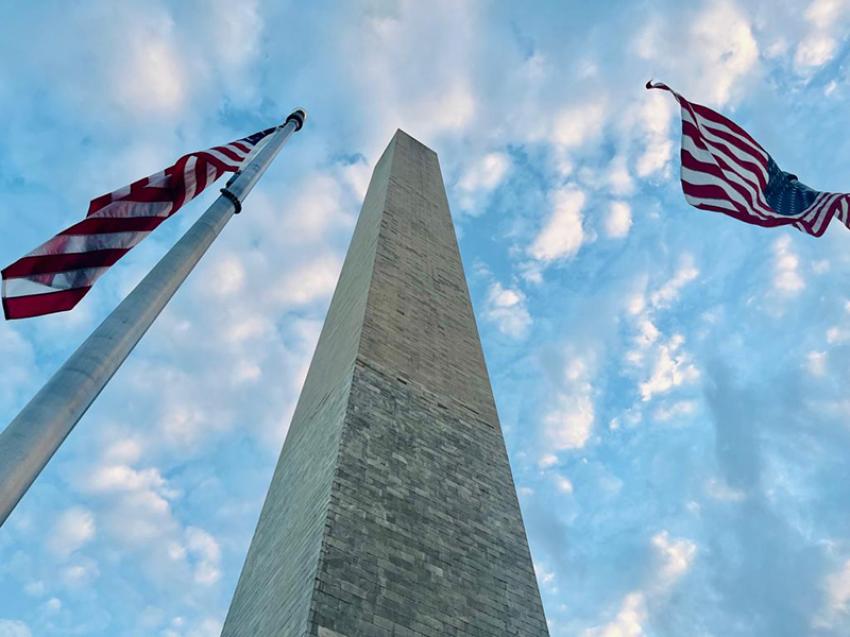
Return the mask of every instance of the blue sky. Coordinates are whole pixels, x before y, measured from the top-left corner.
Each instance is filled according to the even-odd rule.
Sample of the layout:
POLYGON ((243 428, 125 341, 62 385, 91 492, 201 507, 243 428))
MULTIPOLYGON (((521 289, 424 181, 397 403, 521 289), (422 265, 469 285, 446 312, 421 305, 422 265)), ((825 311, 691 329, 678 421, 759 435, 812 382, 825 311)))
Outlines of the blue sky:
MULTIPOLYGON (((84 214, 89 199, 165 167, 182 153, 221 143, 267 126, 300 104, 311 116, 119 373, 90 410, 0 532, 0 637, 71 635, 194 637, 218 636, 373 166, 395 129, 402 128, 439 152, 552 636, 589 637, 829 637, 850 633, 849 404, 842 381, 850 376, 850 233, 835 225, 819 240, 785 229, 767 230, 687 207, 678 184, 678 114, 669 95, 643 90, 646 79, 664 80, 690 99, 716 107, 746 127, 783 167, 817 189, 846 190, 849 171, 847 52, 850 3, 844 0, 692 2, 508 3, 463 1, 331 3, 176 1, 58 3, 46 0, 7 7, 0 30, 0 260, 7 264, 84 214)), ((6 423, 203 210, 214 193, 206 193, 133 251, 71 313, 0 325, 0 407, 6 423)))

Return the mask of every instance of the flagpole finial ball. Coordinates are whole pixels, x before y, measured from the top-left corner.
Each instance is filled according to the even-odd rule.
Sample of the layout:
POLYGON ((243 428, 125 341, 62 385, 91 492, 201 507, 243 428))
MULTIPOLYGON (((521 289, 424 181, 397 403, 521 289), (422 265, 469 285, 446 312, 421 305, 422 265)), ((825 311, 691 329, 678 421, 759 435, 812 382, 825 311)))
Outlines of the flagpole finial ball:
POLYGON ((296 125, 295 131, 297 131, 301 129, 306 119, 306 110, 302 108, 297 108, 289 115, 285 121, 284 125, 289 123, 290 121, 294 121, 296 125))

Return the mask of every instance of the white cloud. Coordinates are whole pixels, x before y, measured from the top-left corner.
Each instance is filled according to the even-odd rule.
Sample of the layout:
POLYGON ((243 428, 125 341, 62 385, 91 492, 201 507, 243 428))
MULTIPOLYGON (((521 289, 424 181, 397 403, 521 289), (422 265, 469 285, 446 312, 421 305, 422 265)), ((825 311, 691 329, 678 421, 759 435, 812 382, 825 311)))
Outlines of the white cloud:
POLYGON ((156 468, 137 470, 126 465, 114 464, 107 464, 96 467, 86 480, 86 487, 91 491, 99 493, 110 492, 120 492, 150 489, 162 490, 166 483, 156 468))
POLYGON ((845 0, 813 0, 806 9, 804 13, 805 18, 815 27, 821 29, 826 29, 837 23, 845 12, 850 8, 850 4, 845 0))
POLYGON ((772 246, 774 254, 774 267, 773 283, 774 289, 783 295, 790 296, 797 295, 806 285, 799 272, 799 259, 791 246, 791 238, 787 235, 783 235, 774 241, 772 246))
POLYGON ((460 206, 472 214, 480 214, 484 212, 481 196, 490 192, 500 185, 511 167, 511 160, 507 154, 500 152, 492 152, 485 155, 470 165, 459 180, 457 186, 461 193, 460 206))
POLYGON ((826 330, 825 336, 828 344, 841 344, 850 341, 850 330, 844 329, 838 326, 832 326, 826 330))
POLYGON ((815 618, 813 623, 817 627, 829 628, 837 625, 838 621, 850 615, 850 560, 847 560, 840 569, 826 576, 824 582, 823 587, 825 594, 824 607, 815 618))
POLYGON ((555 450, 583 448, 589 440, 595 420, 595 412, 590 364, 585 357, 575 356, 567 362, 564 372, 563 385, 558 391, 554 400, 554 404, 543 417, 544 432, 547 440, 555 450))
MULTIPOLYGON (((482 28, 476 4, 436 0, 428 5, 415 2, 402 2, 392 6, 373 6, 371 11, 358 11, 357 22, 341 42, 341 53, 357 63, 352 78, 356 89, 369 104, 369 117, 379 122, 388 122, 421 138, 428 139, 445 132, 457 134, 474 124, 479 110, 476 87, 476 48, 482 28)), ((385 127, 372 127, 378 137, 368 143, 377 147, 385 143, 385 127)))
POLYGON ((152 467, 138 470, 127 465, 113 464, 101 464, 82 480, 82 488, 87 492, 108 498, 110 506, 101 514, 113 539, 129 546, 139 546, 162 538, 172 532, 178 526, 172 516, 169 500, 178 494, 170 488, 158 469, 152 467))
POLYGON ((597 100, 567 107, 557 115, 553 126, 552 137, 553 142, 567 148, 576 148, 595 140, 601 135, 605 122, 607 111, 605 102, 597 100))
MULTIPOLYGON (((660 394, 665 394, 677 387, 691 383, 699 378, 699 373, 690 356, 684 349, 684 336, 676 333, 666 339, 656 324, 656 315, 671 307, 680 296, 684 287, 698 277, 699 273, 690 256, 686 254, 681 258, 679 267, 671 277, 654 290, 646 292, 639 291, 625 297, 625 309, 634 330, 632 347, 625 352, 624 359, 635 370, 637 387, 643 404, 660 394)), ((681 400, 658 405, 653 415, 657 421, 664 422, 689 416, 696 411, 697 405, 693 400, 681 400)), ((642 408, 639 403, 632 408, 636 422, 640 422, 642 408)))
POLYGON ((637 115, 638 122, 636 127, 643 149, 636 162, 636 172, 640 177, 645 178, 655 175, 669 177, 670 167, 674 145, 670 135, 670 129, 676 108, 674 100, 670 99, 669 95, 657 91, 653 91, 640 102, 637 115))
POLYGON ((740 9, 731 2, 707 3, 706 9, 696 16, 691 30, 692 42, 692 50, 699 52, 701 56, 700 65, 697 71, 703 93, 719 106, 729 101, 735 84, 750 73, 757 66, 759 52, 757 43, 753 35, 751 23, 740 9))
POLYGON ((746 492, 742 490, 733 488, 724 481, 712 478, 706 484, 706 494, 713 499, 723 502, 743 502, 747 497, 746 492))
POLYGON ((846 18, 850 12, 850 6, 845 0, 813 0, 805 10, 804 15, 810 29, 797 45, 794 55, 794 65, 797 72, 803 75, 808 75, 833 59, 838 49, 838 38, 843 37, 847 24, 846 18))
POLYGON ((583 633, 584 637, 641 637, 645 636, 643 625, 647 618, 646 600, 644 594, 639 592, 633 592, 626 595, 615 618, 610 622, 602 626, 592 628, 587 630, 583 633))
POLYGON ((588 629, 583 633, 583 637, 644 637, 648 634, 645 625, 650 615, 650 606, 655 601, 667 597, 682 576, 690 569, 697 551, 696 544, 688 539, 671 538, 668 531, 664 530, 651 537, 651 543, 659 567, 654 570, 650 580, 646 582, 643 588, 630 592, 625 596, 615 617, 608 623, 588 629))
POLYGON ((344 198, 345 194, 340 181, 334 175, 322 172, 315 172, 303 177, 296 195, 281 217, 278 205, 264 196, 257 197, 258 193, 252 193, 252 206, 263 206, 265 231, 268 237, 274 237, 283 242, 296 240, 299 244, 323 239, 330 228, 335 226, 350 227, 352 220, 345 212, 344 198), (285 233, 281 232, 282 227, 287 228, 285 233))
POLYGON ((35 580, 27 583, 24 587, 24 592, 29 595, 35 597, 40 597, 44 595, 46 591, 46 586, 43 580, 35 580))
POLYGON ((576 188, 565 188, 555 192, 552 197, 553 210, 529 249, 531 256, 538 260, 547 262, 559 259, 572 257, 578 252, 585 238, 582 222, 582 210, 585 204, 586 198, 584 193, 576 188))
POLYGON ((534 570, 538 580, 541 584, 551 590, 554 589, 553 592, 557 590, 554 586, 556 578, 556 573, 553 571, 548 569, 542 565, 535 562, 534 565, 534 570))
POLYGON ((815 274, 824 274, 830 271, 831 267, 831 263, 826 259, 820 259, 811 262, 811 266, 812 270, 815 274))
POLYGON ((628 168, 626 155, 620 154, 612 159, 607 172, 606 178, 610 189, 613 194, 620 196, 626 196, 630 195, 634 192, 635 188, 634 182, 628 168))
POLYGON ((692 400, 682 400, 658 408, 654 413, 654 418, 659 421, 666 422, 675 419, 693 415, 697 409, 697 403, 692 400))
POLYGON ((118 464, 124 464, 136 462, 140 457, 142 453, 142 443, 136 439, 127 437, 123 437, 108 445, 104 451, 104 458, 109 461, 118 464))
POLYGON ((622 238, 626 236, 631 228, 632 222, 631 208, 627 203, 620 201, 616 201, 611 203, 605 222, 605 229, 608 236, 612 238, 622 238))
POLYGON ((209 617, 211 618, 205 618, 196 626, 186 633, 186 637, 220 637, 223 627, 223 622, 218 619, 209 617))
POLYGON ((837 42, 832 36, 822 33, 813 33, 806 37, 798 46, 795 54, 794 61, 796 68, 800 71, 807 71, 812 68, 821 66, 833 58, 837 49, 837 42))
POLYGON ((497 281, 492 283, 488 292, 484 313, 486 319, 496 324, 500 332, 514 338, 521 338, 525 336, 531 326, 532 320, 527 308, 525 295, 518 289, 505 288, 497 281))
POLYGON ((245 283, 246 272, 241 258, 235 254, 226 254, 218 257, 212 266, 211 271, 202 283, 211 295, 223 298, 234 294, 241 290, 245 283))
POLYGON ((258 12, 257 0, 241 0, 238 4, 225 0, 213 0, 206 3, 203 11, 192 17, 199 22, 200 27, 194 32, 206 43, 205 50, 210 58, 215 60, 212 70, 225 80, 228 91, 234 94, 240 102, 246 102, 254 97, 254 64, 261 53, 261 42, 264 35, 264 23, 258 12))
POLYGON ((826 371, 827 357, 827 352, 811 351, 806 356, 806 369, 811 375, 820 377, 825 375, 826 371))
POLYGON ((87 558, 77 560, 77 561, 62 569, 59 573, 60 578, 67 587, 74 589, 81 589, 90 586, 95 579, 100 575, 99 567, 95 561, 87 558))
POLYGON ((626 309, 629 314, 634 316, 639 315, 646 309, 646 296, 642 293, 638 292, 630 295, 626 300, 626 309))
POLYGON ((672 278, 650 295, 650 301, 653 306, 657 308, 666 308, 679 298, 681 290, 689 283, 695 280, 699 274, 699 270, 695 267, 692 256, 686 254, 682 258, 681 263, 679 267, 672 278))
POLYGON ((537 261, 529 260, 518 265, 518 270, 522 279, 527 283, 531 285, 539 285, 543 283, 543 276, 544 264, 537 261))
POLYGON ((19 396, 19 392, 31 386, 36 368, 33 348, 27 340, 9 323, 5 321, 0 324, 0 357, 4 360, 15 361, 15 365, 7 365, 3 376, 4 383, 0 384, 0 400, 7 405, 19 396))
POLYGON ((666 590, 674 585, 691 567, 697 548, 695 543, 687 539, 679 539, 671 538, 668 532, 664 530, 652 537, 652 544, 661 562, 661 569, 656 573, 654 585, 666 590))
POLYGON ((657 348, 653 369, 649 378, 639 386, 642 401, 648 401, 658 394, 665 393, 678 386, 692 382, 699 378, 699 372, 692 362, 689 355, 683 351, 684 337, 679 334, 675 334, 657 348))
POLYGON ((644 316, 636 320, 637 332, 634 339, 635 347, 626 351, 623 358, 631 365, 637 367, 642 367, 645 363, 648 353, 652 345, 662 336, 660 332, 651 320, 644 316))
POLYGON ((542 469, 546 469, 552 467, 558 463, 558 458, 555 454, 547 453, 542 456, 538 461, 538 466, 542 469))
POLYGON ((55 597, 51 597, 45 604, 45 607, 48 612, 53 613, 57 612, 62 608, 62 604, 61 600, 55 597))
POLYGON ((574 489, 573 484, 569 479, 564 476, 560 475, 556 475, 554 479, 556 488, 561 492, 567 494, 572 494, 574 489))
POLYGON ((723 106, 730 101, 736 88, 757 69, 759 56, 758 44, 754 36, 751 21, 738 5, 728 0, 701 3, 701 9, 688 16, 676 16, 666 19, 652 16, 633 42, 633 49, 639 57, 652 61, 666 69, 671 68, 687 78, 687 89, 700 96, 701 101, 723 106), (689 29, 682 29, 683 22, 691 25, 689 29))
POLYGON ((216 583, 221 577, 220 565, 221 555, 220 546, 213 536, 201 529, 189 526, 186 530, 186 548, 188 552, 194 559, 194 579, 196 583, 207 586, 216 583))
MULTIPOLYGON (((133 559, 140 562, 147 577, 161 585, 165 581, 170 586, 186 586, 192 596, 201 595, 200 587, 206 588, 217 584, 222 576, 222 551, 218 540, 207 531, 196 526, 183 526, 172 508, 172 502, 178 500, 180 495, 154 466, 142 469, 114 463, 115 458, 130 455, 122 451, 116 454, 116 443, 107 447, 103 462, 81 480, 81 486, 87 493, 100 499, 102 507, 98 518, 108 539, 134 555, 133 559)), ((77 588, 88 585, 100 575, 98 565, 81 558, 68 566, 60 575, 68 587, 77 588)))
POLYGON ((341 268, 341 262, 336 255, 324 253, 318 255, 314 258, 292 269, 274 282, 271 293, 276 303, 288 305, 304 305, 320 299, 327 298, 332 294, 337 282, 341 268))
POLYGON ((32 634, 27 624, 18 620, 0 619, 0 637, 32 637, 32 634))
POLYGON ((142 34, 134 34, 126 44, 130 58, 128 67, 122 70, 122 80, 114 85, 120 104, 130 112, 150 112, 175 113, 183 108, 186 97, 185 91, 188 84, 177 49, 166 40, 149 32, 142 34), (127 82, 126 77, 133 77, 135 81, 127 82))
POLYGON ((65 511, 60 515, 49 536, 48 545, 52 552, 65 558, 80 548, 95 537, 96 531, 95 519, 91 511, 80 507, 74 507, 65 511))

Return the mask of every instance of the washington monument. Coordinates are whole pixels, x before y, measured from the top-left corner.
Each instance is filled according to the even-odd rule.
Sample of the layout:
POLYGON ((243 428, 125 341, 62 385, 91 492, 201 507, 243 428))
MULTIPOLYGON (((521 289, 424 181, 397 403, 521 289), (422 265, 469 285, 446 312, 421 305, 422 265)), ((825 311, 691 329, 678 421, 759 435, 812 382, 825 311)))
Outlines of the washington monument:
POLYGON ((403 132, 398 130, 376 166, 305 383, 223 628, 223 637, 502 636, 544 637, 548 632, 436 154, 403 132))

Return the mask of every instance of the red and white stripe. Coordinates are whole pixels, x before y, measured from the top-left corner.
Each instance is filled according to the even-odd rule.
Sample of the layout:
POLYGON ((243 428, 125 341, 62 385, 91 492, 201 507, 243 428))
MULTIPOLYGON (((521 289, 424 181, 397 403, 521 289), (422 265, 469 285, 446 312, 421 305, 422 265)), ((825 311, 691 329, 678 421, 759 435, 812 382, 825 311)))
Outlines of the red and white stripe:
POLYGON ((91 201, 86 218, 65 230, 2 270, 2 300, 5 317, 11 319, 31 317, 71 309, 82 299, 97 279, 160 224, 201 192, 224 173, 237 171, 256 145, 275 129, 269 129, 259 134, 206 150, 185 155, 164 170, 91 201))
POLYGON ((663 89, 674 95, 680 105, 682 117, 681 181, 686 200, 692 205, 703 210, 719 212, 749 223, 766 227, 789 225, 814 236, 822 236, 834 215, 842 222, 850 228, 847 209, 850 194, 832 193, 819 193, 812 205, 795 215, 780 214, 771 208, 763 195, 768 179, 768 154, 745 130, 724 116, 704 106, 690 102, 665 84, 651 82, 646 85, 648 89, 663 89))

